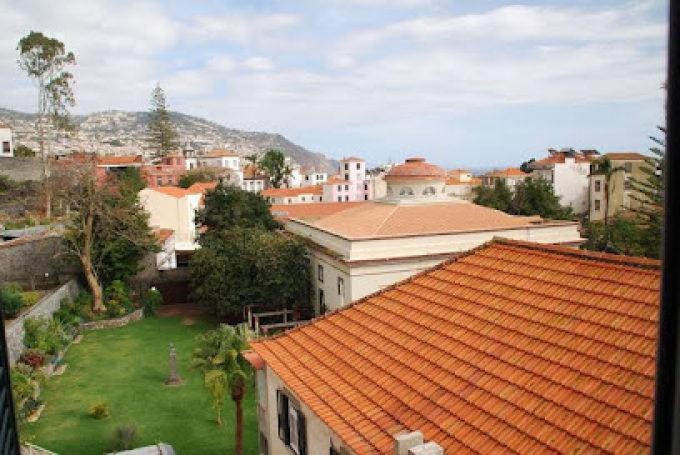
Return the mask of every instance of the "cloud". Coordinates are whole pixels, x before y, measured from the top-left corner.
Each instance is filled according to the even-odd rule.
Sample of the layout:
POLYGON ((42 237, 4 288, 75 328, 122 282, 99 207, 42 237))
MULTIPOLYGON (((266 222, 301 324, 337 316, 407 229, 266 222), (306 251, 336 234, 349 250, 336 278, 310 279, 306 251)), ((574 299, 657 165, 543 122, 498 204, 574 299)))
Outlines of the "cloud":
POLYGON ((274 65, 272 61, 267 58, 263 57, 251 57, 243 61, 242 64, 244 68, 255 71, 269 71, 274 69, 274 65))
POLYGON ((211 16, 197 16, 187 30, 187 34, 194 38, 204 40, 223 40, 241 42, 247 42, 259 39, 269 34, 286 29, 298 23, 299 19, 296 15, 291 14, 247 15, 231 15, 215 17, 211 16))

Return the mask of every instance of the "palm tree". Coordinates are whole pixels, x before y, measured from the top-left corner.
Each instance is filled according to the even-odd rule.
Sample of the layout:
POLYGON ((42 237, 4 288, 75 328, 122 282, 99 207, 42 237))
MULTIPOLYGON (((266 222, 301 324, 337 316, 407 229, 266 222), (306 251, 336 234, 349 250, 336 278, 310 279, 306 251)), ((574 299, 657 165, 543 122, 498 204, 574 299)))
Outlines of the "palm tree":
POLYGON ((249 364, 242 354, 248 346, 249 331, 246 325, 230 326, 222 323, 218 328, 204 333, 198 337, 198 344, 193 353, 192 367, 201 369, 204 373, 204 381, 213 399, 213 404, 217 411, 217 423, 221 426, 221 415, 220 411, 224 396, 225 388, 229 390, 236 407, 236 434, 235 455, 242 455, 242 437, 243 418, 242 401, 245 395, 246 383, 250 370, 249 364))
POLYGON ((604 222, 605 226, 608 225, 609 217, 609 206, 610 192, 611 184, 611 180, 614 174, 620 171, 624 171, 626 168, 619 166, 613 167, 611 160, 607 156, 603 156, 594 162, 595 168, 593 174, 598 175, 602 175, 604 178, 604 206, 605 210, 604 215, 604 222))

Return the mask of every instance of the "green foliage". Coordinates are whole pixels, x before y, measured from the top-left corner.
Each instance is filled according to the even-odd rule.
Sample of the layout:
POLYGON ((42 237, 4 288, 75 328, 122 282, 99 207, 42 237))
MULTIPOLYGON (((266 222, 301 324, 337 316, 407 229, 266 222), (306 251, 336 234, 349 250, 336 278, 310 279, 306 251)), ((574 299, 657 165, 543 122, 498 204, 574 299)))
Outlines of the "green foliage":
POLYGON ((523 182, 518 183, 512 192, 503 179, 496 180, 493 188, 479 186, 475 188, 476 195, 474 203, 503 211, 510 214, 528 216, 538 215, 546 219, 573 219, 574 215, 571 207, 560 206, 559 198, 555 195, 551 184, 543 179, 528 178, 523 182))
POLYGON ((197 226, 203 225, 210 231, 230 229, 238 227, 245 228, 258 228, 272 230, 279 226, 270 213, 268 202, 259 194, 245 191, 229 185, 220 184, 212 191, 208 191, 205 196, 205 207, 197 212, 196 219, 197 226))
POLYGON ((114 280, 105 288, 105 302, 107 309, 107 314, 112 317, 122 316, 133 311, 134 307, 133 303, 128 290, 125 285, 125 283, 119 280, 114 280))
POLYGON ((211 232, 201 239, 202 248, 195 252, 190 263, 190 280, 193 298, 219 317, 233 319, 241 316, 244 304, 261 304, 271 309, 296 308, 305 313, 310 310, 310 284, 311 280, 309 260, 306 250, 300 242, 277 232, 270 232, 257 229, 233 229, 229 230, 211 232))
POLYGON ((131 167, 125 169, 118 177, 118 183, 120 186, 119 190, 122 197, 127 199, 134 203, 137 199, 139 191, 147 187, 146 182, 142 177, 140 170, 137 168, 131 167))
POLYGON ((610 219, 608 223, 600 222, 588 222, 584 223, 586 243, 581 247, 588 250, 598 251, 635 256, 644 256, 646 251, 644 243, 644 231, 634 218, 624 216, 619 214, 610 219))
POLYGON ((16 157, 35 157, 35 151, 33 150, 29 147, 25 145, 21 144, 18 144, 14 149, 15 158, 16 157))
POLYGON ((0 303, 6 317, 11 318, 15 317, 19 312, 23 305, 22 288, 16 283, 5 283, 0 289, 0 303))
MULTIPOLYGON (((53 318, 57 320, 66 330, 70 330, 84 319, 80 316, 78 305, 75 302, 68 298, 63 298, 60 303, 60 308, 53 314, 53 318)), ((87 305, 88 309, 92 303, 88 303, 87 305)))
POLYGON ((149 112, 148 135, 149 135, 148 142, 151 149, 155 151, 156 156, 160 157, 166 155, 179 147, 178 139, 178 135, 172 122, 167 106, 165 94, 160 85, 157 85, 152 92, 150 114, 149 112))
POLYGON ((149 317, 157 314, 158 308, 162 303, 163 298, 161 292, 154 287, 145 292, 142 296, 141 300, 144 311, 145 316, 149 317))
POLYGON ((100 420, 107 418, 111 415, 111 411, 109 406, 107 402, 101 402, 91 406, 88 414, 95 419, 100 420))
POLYGON ((23 291, 22 294, 23 306, 28 307, 29 307, 35 304, 41 299, 42 295, 43 294, 39 291, 23 291))
POLYGON ((41 318, 28 318, 24 320, 24 345, 28 348, 34 348, 46 352, 47 354, 54 355, 67 345, 70 339, 60 322, 51 318, 39 317, 41 318))
POLYGON ((272 150, 267 151, 258 164, 269 176, 270 182, 275 188, 279 188, 284 179, 291 173, 290 168, 286 165, 284 154, 279 150, 272 149, 272 150))
POLYGON ((221 424, 220 410, 226 393, 225 389, 230 389, 233 401, 241 400, 247 379, 250 375, 251 369, 249 364, 242 354, 248 347, 248 341, 250 334, 248 327, 244 324, 233 326, 222 324, 217 328, 201 334, 197 339, 197 345, 193 352, 191 367, 204 371, 204 383, 212 398, 214 407, 217 412, 217 424, 221 424))
POLYGON ((135 447, 135 443, 138 438, 137 433, 137 427, 133 424, 129 424, 123 425, 117 427, 114 433, 114 440, 113 449, 116 451, 129 450, 135 447))
POLYGON ((29 372, 23 372, 18 368, 14 368, 10 370, 10 376, 12 387, 12 391, 15 403, 18 405, 32 396, 35 389, 32 379, 29 372))
POLYGON ((198 168, 187 171, 186 173, 182 175, 178 183, 180 187, 184 188, 188 188, 196 183, 208 182, 217 181, 218 171, 213 168, 203 168, 198 168))

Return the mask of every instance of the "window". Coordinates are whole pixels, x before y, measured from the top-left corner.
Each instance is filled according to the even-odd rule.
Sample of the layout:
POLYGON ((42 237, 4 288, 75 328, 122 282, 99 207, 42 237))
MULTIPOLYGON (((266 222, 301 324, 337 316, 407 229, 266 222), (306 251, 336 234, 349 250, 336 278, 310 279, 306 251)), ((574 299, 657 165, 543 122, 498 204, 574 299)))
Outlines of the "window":
POLYGON ((367 191, 368 191, 368 184, 364 184, 364 190, 367 191))
POLYGON ((301 199, 302 202, 305 202, 306 198, 305 200, 305 196, 302 196, 301 199))
POLYGON ((163 185, 162 178, 163 177, 157 177, 156 180, 156 182, 158 186, 162 186, 163 185))
POLYGON ((436 193, 436 192, 435 188, 430 186, 431 187, 426 187, 423 191, 422 195, 435 195, 436 193))
POLYGON ((279 390, 277 394, 278 434, 283 443, 291 449, 296 455, 306 455, 306 426, 304 414, 294 405, 286 394, 279 390))
POLYGON ((345 291, 344 286, 344 282, 343 278, 339 277, 338 277, 337 281, 337 285, 338 295, 339 295, 344 297, 345 291))
POLYGON ((595 183, 595 192, 600 192, 601 190, 601 182, 600 180, 596 180, 595 183))
POLYGON ((403 187, 400 191, 400 196, 413 196, 414 194, 414 192, 412 188, 408 187, 403 187))
POLYGON ((344 189, 346 190, 344 191, 348 191, 349 189, 349 185, 345 185, 344 189))
POLYGON ((345 163, 344 165, 344 169, 347 170, 349 170, 349 163, 345 163))
POLYGON ((325 302, 325 293, 323 289, 319 289, 319 294, 318 299, 319 307, 318 312, 319 310, 319 315, 323 315, 327 312, 327 308, 325 302))
POLYGON ((292 203, 292 199, 290 197, 288 200, 288 204, 291 204, 292 203))
POLYGON ((347 172, 344 176, 345 181, 349 181, 349 175, 347 172))
POLYGON ((626 179, 624 182, 624 189, 627 190, 631 190, 632 188, 632 183, 630 179, 626 179))
POLYGON ((318 265, 317 270, 318 281, 323 282, 324 280, 324 270, 322 265, 318 265))
POLYGON ((342 196, 338 196, 338 198, 337 196, 338 202, 342 202, 342 196))
POLYGON ((309 181, 309 177, 307 174, 305 177, 305 181, 309 181))
POLYGON ((624 165, 624 169, 626 173, 631 173, 632 171, 632 163, 630 162, 626 162, 624 165))
POLYGON ((364 200, 368 200, 368 195, 364 195, 364 200))
POLYGON ((349 201, 349 196, 345 196, 345 200, 346 202, 349 201))
POLYGON ((173 178, 172 176, 168 176, 167 179, 167 183, 168 185, 172 185, 173 183, 173 178))
POLYGON ((597 198, 594 202, 594 210, 596 211, 600 211, 601 207, 601 201, 598 199, 597 198))
POLYGON ((190 256, 190 254, 186 254, 176 253, 176 264, 178 268, 184 268, 189 266, 190 256))
POLYGON ((361 167, 360 163, 357 163, 356 165, 356 169, 359 170, 361 169, 361 167))
POLYGON ((340 185, 338 185, 337 188, 338 191, 342 191, 342 186, 340 185))
POLYGON ((323 198, 321 195, 319 198, 319 202, 323 202, 323 198))
POLYGON ((2 152, 5 154, 10 154, 10 142, 8 141, 3 141, 2 146, 2 152))

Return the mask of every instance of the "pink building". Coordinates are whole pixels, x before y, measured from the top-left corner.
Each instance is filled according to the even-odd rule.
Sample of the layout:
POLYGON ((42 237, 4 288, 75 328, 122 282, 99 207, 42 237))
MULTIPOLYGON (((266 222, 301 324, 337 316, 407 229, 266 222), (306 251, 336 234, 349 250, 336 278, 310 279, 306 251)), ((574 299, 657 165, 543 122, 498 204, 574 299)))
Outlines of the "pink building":
POLYGON ((181 177, 186 171, 185 157, 180 154, 172 154, 161 158, 160 164, 145 164, 142 168, 142 176, 146 181, 148 187, 153 188, 163 186, 177 186, 181 177))
POLYGON ((350 157, 342 160, 339 171, 339 175, 330 177, 327 182, 323 185, 323 196, 322 200, 325 202, 344 202, 370 200, 369 182, 367 178, 365 161, 356 157, 350 157))

